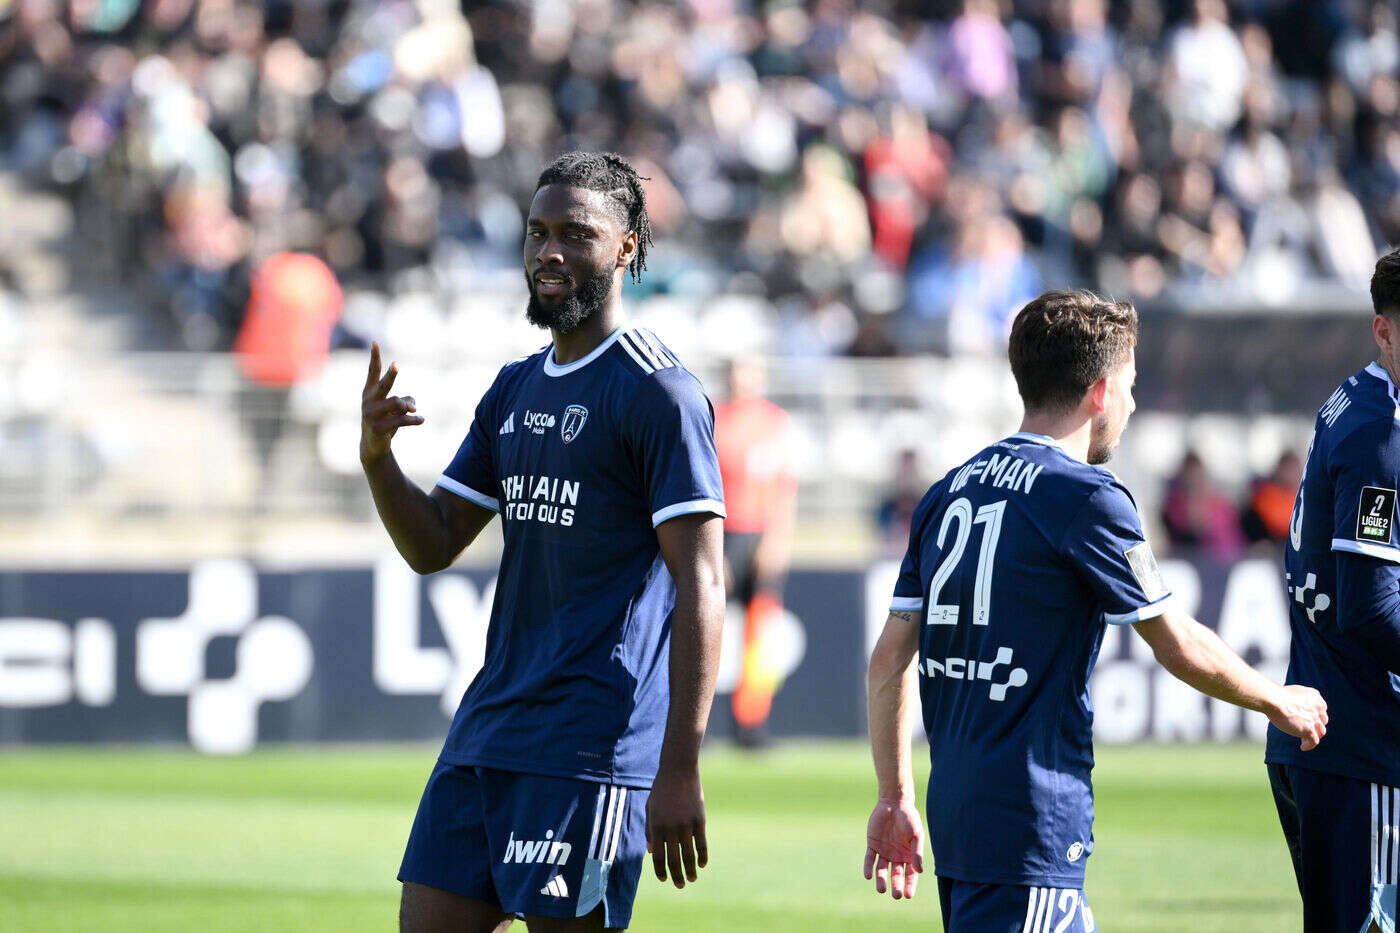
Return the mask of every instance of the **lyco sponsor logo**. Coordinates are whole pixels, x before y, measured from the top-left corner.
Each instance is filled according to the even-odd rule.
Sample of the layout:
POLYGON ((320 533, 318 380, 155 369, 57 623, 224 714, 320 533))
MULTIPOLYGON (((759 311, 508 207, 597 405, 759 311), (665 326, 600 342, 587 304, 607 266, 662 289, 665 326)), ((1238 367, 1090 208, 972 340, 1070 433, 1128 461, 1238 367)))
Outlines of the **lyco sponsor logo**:
POLYGON ((534 412, 527 409, 523 419, 524 427, 537 435, 542 435, 557 424, 556 415, 539 412, 534 412))
POLYGON ((512 830, 509 837, 503 860, 504 864, 548 864, 562 866, 566 864, 571 854, 571 844, 560 841, 554 841, 554 834, 552 830, 547 830, 544 840, 516 840, 512 830))

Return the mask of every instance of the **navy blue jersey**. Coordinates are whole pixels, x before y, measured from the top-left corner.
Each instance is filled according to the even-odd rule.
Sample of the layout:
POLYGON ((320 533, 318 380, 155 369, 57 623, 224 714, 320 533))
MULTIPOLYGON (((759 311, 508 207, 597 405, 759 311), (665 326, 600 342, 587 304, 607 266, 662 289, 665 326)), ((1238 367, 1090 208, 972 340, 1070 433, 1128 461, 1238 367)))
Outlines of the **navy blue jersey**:
POLYGON ((655 526, 675 516, 705 512, 723 517, 722 488, 713 437, 713 409, 699 382, 648 330, 624 326, 578 362, 557 366, 550 347, 504 367, 481 400, 468 435, 438 485, 502 515, 504 546, 488 631, 483 667, 463 696, 441 756, 450 763, 649 787, 655 775, 668 711, 670 621, 676 591, 659 549, 655 526))
POLYGON ((1270 726, 1266 757, 1270 763, 1291 764, 1379 784, 1400 785, 1400 678, 1360 641, 1347 633, 1349 619, 1337 618, 1339 561, 1363 558, 1400 565, 1400 544, 1395 531, 1395 503, 1400 467, 1400 395, 1383 368, 1373 363, 1344 382, 1319 410, 1284 554, 1292 637, 1287 681, 1316 688, 1328 703, 1328 732, 1318 748, 1302 753, 1297 740, 1270 726))
POLYGON ((891 609, 922 611, 919 659, 921 701, 932 761, 928 798, 929 833, 937 874, 963 881, 1076 889, 1082 887, 1086 860, 1092 849, 1092 710, 1087 687, 1107 623, 1135 622, 1160 615, 1169 600, 1131 496, 1110 471, 1076 460, 1048 437, 1022 433, 990 446, 932 487, 914 513, 909 544, 891 609))

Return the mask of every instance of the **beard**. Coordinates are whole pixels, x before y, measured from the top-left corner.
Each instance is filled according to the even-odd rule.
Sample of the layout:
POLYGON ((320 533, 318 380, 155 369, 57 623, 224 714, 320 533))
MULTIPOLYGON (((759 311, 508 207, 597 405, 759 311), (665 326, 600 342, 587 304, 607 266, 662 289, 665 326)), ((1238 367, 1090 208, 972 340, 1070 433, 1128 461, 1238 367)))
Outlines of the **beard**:
POLYGON ((1106 463, 1112 458, 1122 434, 1123 425, 1114 431, 1106 414, 1094 419, 1092 426, 1087 461, 1090 465, 1100 465, 1106 463))
POLYGON ((578 284, 571 294, 547 307, 538 297, 533 279, 526 273, 529 301, 527 307, 527 318, 534 326, 550 329, 562 335, 574 333, 585 323, 601 311, 610 293, 613 279, 612 271, 605 269, 578 284))

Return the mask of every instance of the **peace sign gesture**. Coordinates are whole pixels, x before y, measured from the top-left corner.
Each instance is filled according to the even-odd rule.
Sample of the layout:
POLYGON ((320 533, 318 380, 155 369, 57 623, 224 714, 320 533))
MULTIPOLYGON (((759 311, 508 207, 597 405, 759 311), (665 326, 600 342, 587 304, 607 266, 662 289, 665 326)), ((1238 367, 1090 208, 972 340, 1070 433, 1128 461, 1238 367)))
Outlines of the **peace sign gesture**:
POLYGON ((392 397, 388 395, 398 374, 396 362, 391 364, 381 377, 381 358, 379 345, 376 341, 371 346, 368 374, 362 394, 360 457, 363 464, 377 461, 389 453, 392 439, 399 427, 423 424, 424 418, 416 413, 416 404, 412 396, 392 397))

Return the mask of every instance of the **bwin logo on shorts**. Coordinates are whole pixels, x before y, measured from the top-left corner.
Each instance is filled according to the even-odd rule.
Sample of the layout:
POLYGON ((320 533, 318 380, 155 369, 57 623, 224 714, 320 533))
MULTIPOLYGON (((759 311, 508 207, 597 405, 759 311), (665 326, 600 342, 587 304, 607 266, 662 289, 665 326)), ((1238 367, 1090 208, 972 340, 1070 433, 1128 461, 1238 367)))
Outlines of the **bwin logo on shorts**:
MULTIPOLYGON (((998 667, 1004 665, 1009 666, 1013 656, 1013 649, 1001 645, 994 661, 984 662, 958 657, 950 657, 940 661, 930 658, 920 659, 918 666, 922 675, 932 678, 940 675, 950 679, 971 681, 975 680, 992 681, 998 667)), ((992 701, 1003 702, 1010 688, 1024 686, 1028 681, 1027 671, 1022 667, 1008 669, 1005 682, 990 684, 989 696, 992 701)))
POLYGON ((544 841, 516 840, 512 830, 509 836, 508 843, 502 862, 506 864, 514 863, 521 864, 549 864, 563 867, 571 856, 571 844, 560 841, 554 841, 554 832, 547 829, 544 841))

